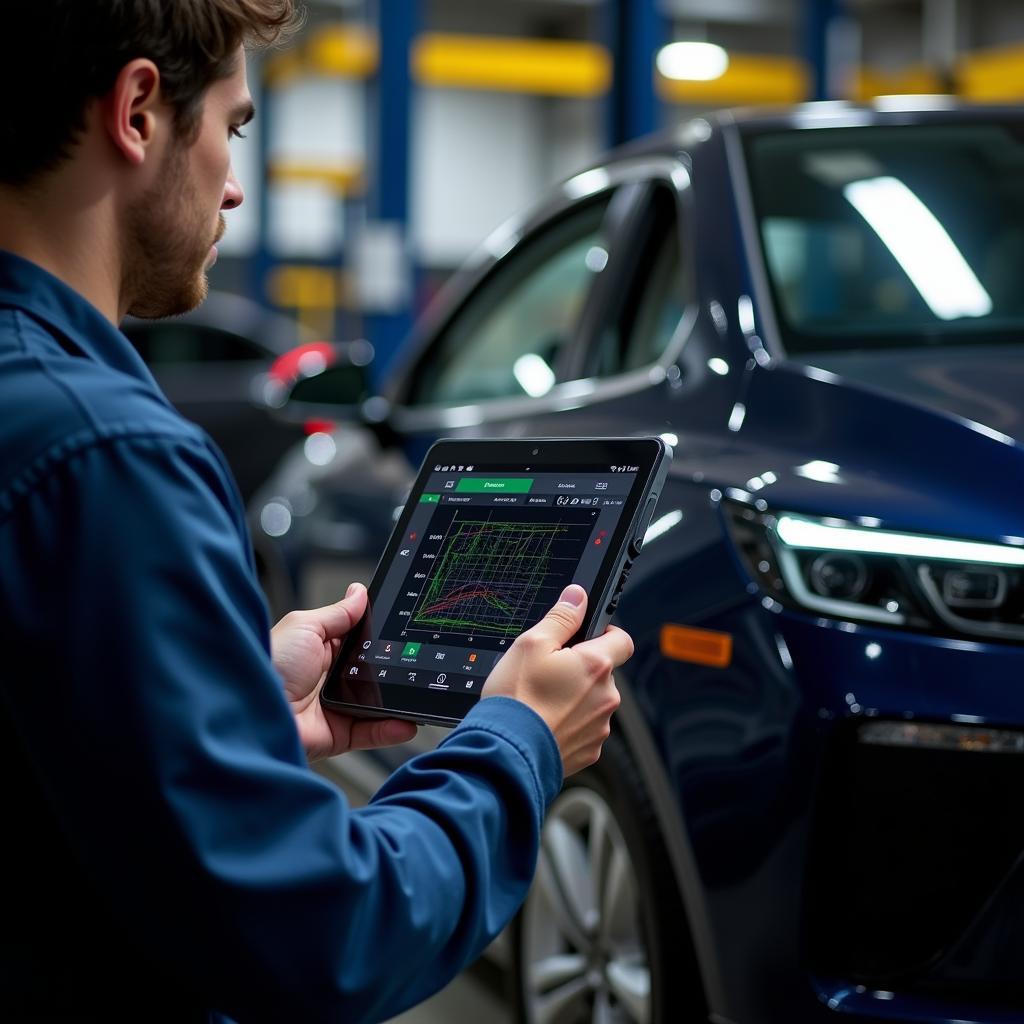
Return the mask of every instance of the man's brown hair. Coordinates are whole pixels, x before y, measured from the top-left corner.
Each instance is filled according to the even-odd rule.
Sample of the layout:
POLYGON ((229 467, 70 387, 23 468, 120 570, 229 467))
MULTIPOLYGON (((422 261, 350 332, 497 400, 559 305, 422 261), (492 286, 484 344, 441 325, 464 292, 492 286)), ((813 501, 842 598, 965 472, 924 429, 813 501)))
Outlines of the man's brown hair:
POLYGON ((152 59, 161 73, 161 97, 174 108, 177 133, 187 139, 196 131, 207 88, 232 72, 238 46, 269 45, 296 22, 295 0, 17 0, 3 12, 5 44, 0 66, 0 184, 25 185, 60 164, 70 153, 83 127, 87 102, 108 92, 124 65, 137 58, 152 59))

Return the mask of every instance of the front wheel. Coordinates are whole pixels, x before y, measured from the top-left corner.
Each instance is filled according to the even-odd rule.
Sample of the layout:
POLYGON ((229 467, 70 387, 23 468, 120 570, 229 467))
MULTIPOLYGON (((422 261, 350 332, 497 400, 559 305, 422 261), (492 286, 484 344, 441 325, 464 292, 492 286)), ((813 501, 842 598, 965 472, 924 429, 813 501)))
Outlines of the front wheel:
POLYGON ((550 810, 543 829, 540 858, 531 891, 512 929, 515 999, 519 1021, 523 1024, 684 1024, 707 1020, 688 931, 664 845, 642 783, 622 739, 614 735, 606 744, 600 762, 570 778, 550 810))

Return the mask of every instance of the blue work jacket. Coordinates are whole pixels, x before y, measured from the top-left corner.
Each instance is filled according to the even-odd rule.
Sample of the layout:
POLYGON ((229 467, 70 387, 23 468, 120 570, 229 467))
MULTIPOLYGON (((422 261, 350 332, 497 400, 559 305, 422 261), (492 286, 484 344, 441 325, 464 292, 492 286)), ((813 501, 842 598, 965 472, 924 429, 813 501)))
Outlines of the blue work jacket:
POLYGON ((0 801, 5 825, 0 842, 0 1020, 198 1020, 362 1022, 385 1019, 430 995, 479 954, 515 912, 533 875, 543 814, 562 782, 557 744, 540 718, 523 704, 504 698, 484 699, 436 750, 413 759, 395 773, 366 808, 352 810, 341 793, 309 769, 269 651, 269 631, 240 501, 222 457, 205 434, 175 413, 124 336, 74 291, 32 263, 0 252, 0 801))

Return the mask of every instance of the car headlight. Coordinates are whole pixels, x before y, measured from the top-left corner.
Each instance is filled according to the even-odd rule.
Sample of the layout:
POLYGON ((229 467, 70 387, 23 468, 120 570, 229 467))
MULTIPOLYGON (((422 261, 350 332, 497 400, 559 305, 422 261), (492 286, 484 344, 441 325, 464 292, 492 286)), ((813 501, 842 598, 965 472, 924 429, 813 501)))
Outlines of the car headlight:
POLYGON ((818 518, 781 511, 762 512, 733 501, 723 506, 735 542, 754 580, 778 602, 833 618, 953 635, 1024 641, 1024 547, 893 531, 831 518, 818 518))

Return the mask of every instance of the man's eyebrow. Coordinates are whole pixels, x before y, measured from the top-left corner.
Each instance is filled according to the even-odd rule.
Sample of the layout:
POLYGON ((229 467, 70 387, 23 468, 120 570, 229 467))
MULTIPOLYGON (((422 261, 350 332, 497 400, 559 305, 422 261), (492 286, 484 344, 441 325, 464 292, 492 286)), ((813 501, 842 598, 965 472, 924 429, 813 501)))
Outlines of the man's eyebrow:
POLYGON ((248 100, 238 105, 230 111, 230 117, 231 123, 241 126, 250 122, 255 117, 255 107, 252 101, 248 100))

